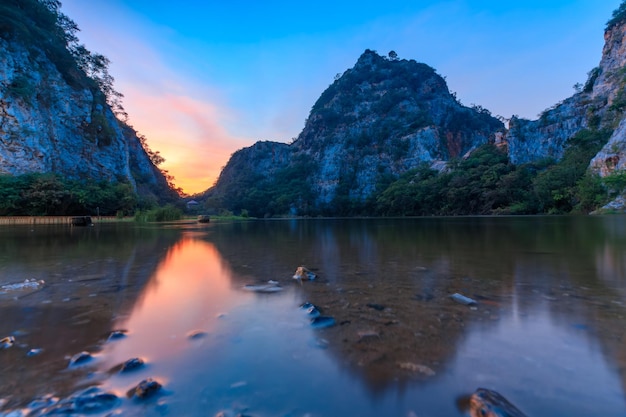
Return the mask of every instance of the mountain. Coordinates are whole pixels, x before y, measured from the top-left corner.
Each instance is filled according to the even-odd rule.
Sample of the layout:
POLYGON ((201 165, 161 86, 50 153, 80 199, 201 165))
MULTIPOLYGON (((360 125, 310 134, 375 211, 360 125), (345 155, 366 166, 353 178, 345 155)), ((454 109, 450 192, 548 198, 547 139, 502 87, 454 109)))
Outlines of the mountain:
POLYGON ((523 163, 547 157, 561 158, 566 147, 568 139, 584 129, 608 129, 615 132, 603 151, 595 157, 592 166, 596 172, 606 175, 615 169, 624 169, 624 159, 618 156, 622 162, 617 164, 607 160, 610 156, 609 147, 619 152, 614 155, 622 155, 626 149, 623 145, 619 151, 613 146, 624 134, 621 129, 614 130, 623 121, 626 108, 626 74, 624 67, 626 60, 626 27, 624 19, 618 8, 613 18, 607 25, 604 37, 605 41, 601 60, 598 66, 589 71, 588 79, 575 94, 543 112, 538 119, 533 121, 521 119, 514 116, 511 120, 507 136, 510 158, 515 163, 523 163))
POLYGON ((505 131, 503 123, 483 108, 463 106, 449 90, 443 78, 427 65, 414 61, 381 56, 374 51, 366 50, 353 67, 335 80, 322 94, 313 107, 301 133, 293 143, 261 142, 236 152, 225 167, 214 187, 204 195, 212 202, 236 211, 244 208, 254 215, 297 214, 336 214, 366 205, 376 192, 402 174, 423 164, 443 168, 448 160, 458 158, 483 144, 494 141, 505 131))
POLYGON ((14 176, 36 173, 53 173, 63 178, 88 181, 121 182, 129 184, 133 190, 152 200, 173 199, 176 193, 171 190, 167 180, 153 162, 156 154, 149 150, 131 127, 119 120, 114 110, 120 112, 119 99, 121 95, 112 89, 112 79, 106 70, 108 62, 105 57, 89 52, 83 45, 79 45, 75 36, 77 26, 59 11, 57 2, 33 0, 6 0, 0 6, 0 174, 14 176))
POLYGON ((207 208, 219 208, 261 216, 286 215, 381 215, 520 214, 590 212, 613 200, 606 208, 626 210, 622 194, 626 180, 626 124, 624 113, 626 109, 626 0, 614 13, 605 30, 605 44, 600 64, 589 72, 588 79, 575 94, 543 112, 537 120, 510 118, 508 129, 481 106, 464 107, 449 91, 444 79, 426 64, 397 59, 395 52, 385 57, 367 49, 353 67, 337 78, 321 95, 313 107, 303 130, 293 143, 261 142, 235 152, 223 170, 215 185, 200 196, 207 208))

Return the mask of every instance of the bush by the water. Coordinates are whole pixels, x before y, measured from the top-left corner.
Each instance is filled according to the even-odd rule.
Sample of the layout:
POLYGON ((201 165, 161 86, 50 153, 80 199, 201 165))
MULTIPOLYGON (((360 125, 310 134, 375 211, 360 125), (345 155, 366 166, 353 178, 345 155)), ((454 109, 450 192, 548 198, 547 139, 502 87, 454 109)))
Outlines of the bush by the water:
POLYGON ((138 222, 155 222, 174 221, 182 219, 182 211, 179 209, 171 205, 164 206, 166 207, 155 208, 150 210, 140 211, 135 214, 135 220, 138 222))
POLYGON ((133 213, 139 202, 131 184, 126 181, 104 181, 68 179, 55 174, 46 174, 34 173, 16 176, 8 175, 0 175, 0 216, 87 215, 125 215, 133 213))

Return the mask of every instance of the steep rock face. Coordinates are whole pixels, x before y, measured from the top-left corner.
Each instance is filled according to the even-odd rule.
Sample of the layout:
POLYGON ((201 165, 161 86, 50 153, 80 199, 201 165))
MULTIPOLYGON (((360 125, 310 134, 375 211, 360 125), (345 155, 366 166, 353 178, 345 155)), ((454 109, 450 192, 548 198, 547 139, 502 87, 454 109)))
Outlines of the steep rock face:
POLYGON ((231 157, 229 161, 220 174, 218 181, 224 189, 235 187, 243 181, 247 181, 248 175, 251 171, 257 173, 253 181, 257 181, 271 177, 278 168, 288 165, 292 149, 289 145, 282 143, 267 141, 260 141, 249 147, 236 151, 231 157))
POLYGON ((626 170, 626 117, 620 123, 611 136, 608 142, 592 160, 591 159, 590 168, 596 173, 603 177, 607 176, 616 171, 621 171, 626 170))
POLYGON ((0 39, 0 174, 18 175, 35 172, 54 172, 73 178, 91 178, 101 180, 125 179, 136 187, 135 176, 140 176, 143 182, 155 184, 165 181, 159 171, 153 166, 132 129, 123 129, 111 110, 97 92, 95 97, 93 90, 71 86, 42 51, 26 47, 17 40, 0 39), (131 173, 131 164, 136 168, 131 173))
MULTIPOLYGON (((563 155, 567 140, 584 128, 600 128, 613 130, 623 117, 623 111, 626 106, 624 87, 626 80, 624 70, 626 59, 626 43, 624 39, 626 32, 626 22, 621 22, 610 27, 605 33, 605 43, 599 66, 591 70, 586 84, 574 95, 542 113, 538 120, 531 121, 512 117, 506 139, 511 160, 515 164, 530 162, 547 157, 558 159, 563 155)), ((592 166, 601 173, 610 171, 606 167, 602 168, 597 160, 592 166)), ((622 153, 626 148, 622 148, 622 153)))
POLYGON ((562 102, 558 106, 543 113, 539 120, 533 121, 512 117, 509 123, 509 130, 506 136, 509 155, 512 163, 521 164, 535 161, 544 158, 553 158, 557 160, 562 157, 567 140, 582 129, 588 127, 588 121, 587 106, 582 104, 579 96, 575 96, 562 102))
POLYGON ((365 51, 353 68, 347 71, 324 92, 314 106, 304 130, 293 145, 320 162, 320 169, 311 176, 322 203, 329 203, 335 196, 338 187, 349 186, 349 197, 361 201, 371 195, 381 174, 398 175, 421 164, 459 157, 471 149, 484 143, 503 125, 488 114, 461 106, 449 92, 445 82, 430 66, 413 61, 385 59, 372 51, 365 51))
MULTIPOLYGON (((597 91, 598 96, 607 98, 607 105, 622 111, 626 106, 626 75, 624 69, 626 62, 626 21, 614 26, 605 33, 605 43, 602 60, 593 92, 597 91)), ((606 176, 618 171, 626 169, 626 118, 622 118, 618 126, 605 146, 592 160, 590 166, 592 170, 602 176, 606 176)))
POLYGON ((427 65, 407 60, 387 59, 368 49, 358 60, 355 66, 348 70, 324 91, 313 107, 303 130, 294 143, 280 147, 277 143, 271 146, 286 153, 277 158, 275 153, 260 157, 258 145, 240 151, 231 158, 211 193, 226 194, 230 172, 238 171, 241 176, 270 178, 275 165, 289 166, 294 161, 311 161, 307 180, 314 198, 306 206, 323 208, 339 197, 362 203, 372 195, 378 183, 386 178, 393 178, 423 163, 433 164, 462 156, 470 150, 493 139, 496 132, 503 129, 503 124, 483 109, 475 109, 462 106, 449 91, 443 78, 427 65), (244 159, 255 163, 242 165, 244 159))

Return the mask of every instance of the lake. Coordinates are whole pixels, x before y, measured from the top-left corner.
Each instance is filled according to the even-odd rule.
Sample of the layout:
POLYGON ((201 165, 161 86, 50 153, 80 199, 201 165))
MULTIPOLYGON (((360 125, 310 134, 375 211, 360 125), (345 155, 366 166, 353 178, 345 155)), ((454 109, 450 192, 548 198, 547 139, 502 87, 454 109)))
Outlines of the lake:
POLYGON ((46 415, 165 416, 277 416, 288 417, 357 416, 399 416, 403 417, 468 416, 468 399, 479 387, 497 391, 528 416, 626 416, 626 216, 587 217, 480 217, 392 219, 313 219, 158 225, 100 224, 86 228, 63 226, 8 226, 0 228, 0 337, 14 338, 0 353, 0 416, 46 415), (77 407, 77 394, 94 385, 110 395, 98 406, 77 407), (131 398, 126 394, 147 377, 163 387, 145 399, 131 398), (322 315, 333 319, 333 327, 314 326, 304 303, 312 303, 322 315), (120 365, 133 357, 145 361, 138 369, 120 373, 120 365), (299 265, 315 274, 313 281, 292 278, 299 265), (456 292, 477 302, 466 306, 449 297, 456 292), (71 357, 83 351, 91 355, 82 363, 70 363, 71 357))

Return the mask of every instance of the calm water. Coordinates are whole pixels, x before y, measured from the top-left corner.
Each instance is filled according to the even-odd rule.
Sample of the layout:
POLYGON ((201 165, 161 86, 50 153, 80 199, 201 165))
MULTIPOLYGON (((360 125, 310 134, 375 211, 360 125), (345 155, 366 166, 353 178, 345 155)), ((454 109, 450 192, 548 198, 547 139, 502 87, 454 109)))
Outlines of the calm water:
POLYGON ((465 416, 466 399, 480 386, 498 391, 529 416, 626 416, 626 217, 592 217, 452 218, 393 220, 306 220, 160 226, 100 225, 90 228, 46 227, 0 227, 0 337, 14 335, 16 345, 0 351, 0 415, 18 416, 36 408, 31 402, 48 394, 61 399, 94 384, 119 396, 117 404, 100 415, 199 416, 298 416, 465 416), (125 392, 149 376, 164 385, 160 393, 144 402, 126 399, 125 392), (309 300, 338 323, 332 328, 313 328, 300 304, 309 300), (121 375, 115 367, 134 356, 146 360, 145 368, 121 375), (276 280, 283 291, 266 294, 243 289, 247 284, 261 284, 276 280), (318 274, 317 280, 299 283, 291 277, 301 264, 318 274), (92 352, 94 359, 84 365, 68 367, 70 356, 82 351, 92 352), (475 309, 456 303, 448 297, 457 292, 479 301, 475 309), (107 342, 111 330, 126 329, 126 338, 107 342), (7 285, 35 280, 21 288, 7 285), (30 357, 30 349, 43 349, 30 357))

